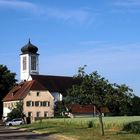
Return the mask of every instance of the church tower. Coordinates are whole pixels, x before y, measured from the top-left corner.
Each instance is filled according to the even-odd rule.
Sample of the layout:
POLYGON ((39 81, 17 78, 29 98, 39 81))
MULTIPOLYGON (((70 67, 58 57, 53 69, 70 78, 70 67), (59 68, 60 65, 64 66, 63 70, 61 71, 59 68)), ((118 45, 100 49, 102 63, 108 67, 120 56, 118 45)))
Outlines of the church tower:
POLYGON ((21 52, 22 52, 20 55, 20 80, 25 81, 23 80, 27 80, 28 81, 30 77, 30 75, 38 75, 39 73, 39 62, 38 58, 39 54, 37 53, 38 49, 37 47, 32 44, 31 43, 29 38, 29 42, 26 45, 21 48, 21 52))

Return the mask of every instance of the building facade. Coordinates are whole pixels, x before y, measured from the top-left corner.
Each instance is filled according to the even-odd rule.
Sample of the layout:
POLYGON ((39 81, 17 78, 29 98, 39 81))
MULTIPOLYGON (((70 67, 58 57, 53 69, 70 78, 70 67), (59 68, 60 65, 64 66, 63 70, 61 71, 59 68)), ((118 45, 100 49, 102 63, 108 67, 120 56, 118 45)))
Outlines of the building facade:
POLYGON ((30 80, 32 81, 26 81, 21 83, 13 88, 6 96, 3 100, 3 107, 4 105, 3 112, 3 116, 6 117, 7 117, 7 114, 11 112, 12 109, 16 107, 16 105, 18 102, 22 102, 23 106, 23 114, 27 117, 29 117, 31 121, 35 121, 33 120, 40 118, 44 118, 53 117, 54 115, 54 98, 49 91, 38 82, 34 80, 30 80))
POLYGON ((30 117, 31 121, 33 121, 37 118, 52 117, 54 116, 54 103, 57 101, 61 101, 64 95, 65 97, 66 95, 66 89, 70 88, 75 81, 72 77, 59 76, 41 75, 39 73, 39 54, 37 53, 38 49, 35 45, 32 44, 30 40, 29 41, 29 42, 21 48, 20 61, 20 79, 22 81, 18 84, 12 89, 8 93, 3 100, 3 116, 7 118, 7 114, 11 112, 11 110, 15 107, 17 102, 22 102, 23 104, 23 112, 26 117, 30 117))

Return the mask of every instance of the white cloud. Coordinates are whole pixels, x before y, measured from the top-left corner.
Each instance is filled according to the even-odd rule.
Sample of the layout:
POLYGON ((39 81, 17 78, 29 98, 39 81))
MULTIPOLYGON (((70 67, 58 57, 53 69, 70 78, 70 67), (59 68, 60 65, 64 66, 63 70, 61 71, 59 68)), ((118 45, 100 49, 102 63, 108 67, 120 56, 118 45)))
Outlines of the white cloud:
POLYGON ((112 8, 114 9, 112 11, 116 13, 124 14, 133 13, 131 14, 135 13, 133 14, 138 13, 140 12, 140 0, 112 0, 111 6, 114 6, 112 8))
POLYGON ((136 7, 140 6, 140 1, 138 0, 118 0, 114 2, 114 5, 122 7, 136 7))
POLYGON ((75 9, 68 9, 56 7, 51 7, 48 5, 45 6, 45 7, 42 5, 37 5, 36 3, 32 2, 16 0, 0 0, 0 7, 5 8, 13 9, 23 11, 27 13, 28 12, 32 13, 33 15, 33 17, 24 17, 23 19, 29 20, 33 20, 37 18, 43 19, 47 19, 49 18, 62 21, 65 22, 72 23, 76 23, 80 24, 87 23, 89 24, 93 22, 95 16, 96 15, 92 13, 91 9, 86 8, 82 9, 83 8, 75 9))
POLYGON ((1 10, 3 8, 4 10, 4 7, 7 11, 7 7, 9 9, 14 9, 16 11, 22 11, 26 13, 30 13, 34 15, 35 16, 42 15, 43 13, 43 9, 37 5, 33 3, 27 1, 15 0, 0 0, 0 4, 1 10))
POLYGON ((15 8, 35 8, 36 6, 32 3, 24 1, 14 0, 0 0, 0 7, 4 7, 15 8))
POLYGON ((49 17, 64 20, 62 21, 72 22, 85 23, 90 21, 93 20, 93 15, 92 15, 90 10, 88 9, 64 9, 60 8, 62 9, 56 8, 46 8, 46 15, 49 17))

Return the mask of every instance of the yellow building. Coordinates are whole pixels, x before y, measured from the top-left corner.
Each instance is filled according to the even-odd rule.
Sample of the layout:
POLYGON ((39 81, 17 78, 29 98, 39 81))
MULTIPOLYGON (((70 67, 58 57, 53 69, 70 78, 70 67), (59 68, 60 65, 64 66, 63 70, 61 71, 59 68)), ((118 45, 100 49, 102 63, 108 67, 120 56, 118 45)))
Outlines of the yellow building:
POLYGON ((14 108, 17 102, 22 102, 23 104, 23 113, 26 117, 30 117, 31 121, 33 121, 37 118, 42 118, 53 117, 54 115, 54 98, 49 91, 45 90, 47 89, 41 85, 38 81, 32 80, 30 81, 26 81, 21 83, 13 88, 6 96, 3 100, 3 115, 6 117, 9 112, 14 108))

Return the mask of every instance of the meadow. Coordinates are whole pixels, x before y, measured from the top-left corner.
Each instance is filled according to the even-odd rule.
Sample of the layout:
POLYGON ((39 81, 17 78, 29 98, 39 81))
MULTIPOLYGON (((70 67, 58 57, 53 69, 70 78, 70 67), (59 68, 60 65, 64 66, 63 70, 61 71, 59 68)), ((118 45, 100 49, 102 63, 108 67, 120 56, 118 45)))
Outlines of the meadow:
POLYGON ((41 120, 31 124, 21 126, 22 128, 31 130, 37 133, 48 133, 48 135, 53 135, 59 139, 62 140, 62 139, 65 140, 140 140, 140 134, 136 134, 125 131, 123 131, 123 126, 131 122, 140 122, 140 116, 125 116, 123 117, 103 117, 104 126, 105 132, 105 136, 101 136, 99 123, 98 121, 98 117, 88 118, 69 118, 53 119, 49 119, 41 120), (91 123, 92 121, 93 127, 89 127, 91 123))

